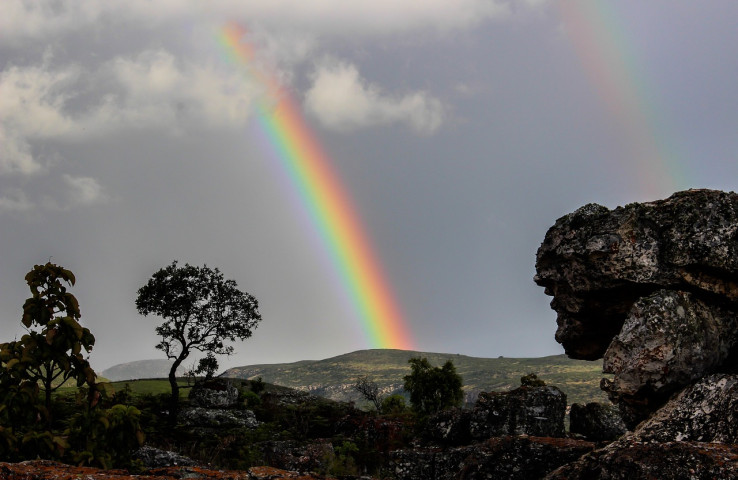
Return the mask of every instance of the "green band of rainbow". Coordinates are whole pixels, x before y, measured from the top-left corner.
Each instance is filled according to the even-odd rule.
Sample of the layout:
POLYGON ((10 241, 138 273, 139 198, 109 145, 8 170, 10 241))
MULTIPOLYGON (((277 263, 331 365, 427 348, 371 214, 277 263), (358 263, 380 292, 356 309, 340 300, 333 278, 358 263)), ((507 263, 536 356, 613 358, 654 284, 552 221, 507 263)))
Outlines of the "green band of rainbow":
POLYGON ((220 40, 231 58, 247 68, 248 73, 267 89, 269 102, 263 102, 259 109, 259 123, 281 163, 321 239, 345 288, 371 347, 413 349, 406 325, 366 233, 347 193, 331 167, 327 156, 301 116, 300 110, 287 92, 274 79, 253 67, 254 52, 252 47, 244 41, 245 29, 231 23, 221 30, 220 40))

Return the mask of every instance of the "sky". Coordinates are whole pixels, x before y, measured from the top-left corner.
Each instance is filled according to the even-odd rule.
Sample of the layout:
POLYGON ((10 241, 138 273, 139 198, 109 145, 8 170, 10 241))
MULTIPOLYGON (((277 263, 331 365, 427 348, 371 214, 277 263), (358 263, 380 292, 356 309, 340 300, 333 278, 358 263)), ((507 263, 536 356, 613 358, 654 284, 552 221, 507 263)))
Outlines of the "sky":
MULTIPOLYGON (((154 329, 161 319, 136 313, 135 294, 154 272, 174 261, 214 267, 258 299, 263 319, 251 338, 235 345, 236 354, 220 362, 223 367, 325 358, 361 349, 389 346, 484 357, 534 357, 564 353, 554 339, 556 324, 549 298, 533 283, 535 252, 555 219, 593 201, 609 207, 664 198, 687 187, 735 191, 738 183, 738 3, 731 0, 614 0, 409 0, 401 2, 378 0, 163 1, 130 0, 4 1, 0 25, 0 340, 22 336, 21 310, 29 291, 23 277, 35 265, 51 261, 74 271, 83 324, 98 338, 90 360, 97 371, 130 360, 163 358, 154 329), (350 240, 325 240, 341 226, 328 214, 329 205, 311 204, 304 190, 319 186, 289 175, 287 160, 263 129, 264 121, 285 98, 295 104, 303 131, 319 146, 371 256, 371 265, 407 336, 401 344, 388 333, 373 337, 369 330, 387 319, 363 316, 356 302, 372 298, 346 285, 364 269, 335 255, 350 240), (223 39, 224 29, 236 25, 253 56, 237 58, 223 39), (322 228, 310 208, 328 216, 322 228)), ((293 162, 310 161, 299 147, 293 162)))

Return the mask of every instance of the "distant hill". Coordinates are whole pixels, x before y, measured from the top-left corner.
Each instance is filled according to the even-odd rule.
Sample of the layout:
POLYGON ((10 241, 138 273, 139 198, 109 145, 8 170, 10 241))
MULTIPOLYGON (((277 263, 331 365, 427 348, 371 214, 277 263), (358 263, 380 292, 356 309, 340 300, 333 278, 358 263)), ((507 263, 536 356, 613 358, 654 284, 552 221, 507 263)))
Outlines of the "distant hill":
POLYGON ((306 391, 335 400, 362 402, 362 397, 351 388, 357 377, 365 375, 378 384, 384 394, 400 393, 402 389, 403 377, 411 372, 408 363, 409 358, 419 356, 426 357, 432 365, 439 366, 448 360, 452 361, 463 380, 467 401, 474 401, 480 391, 505 391, 519 387, 521 376, 534 372, 548 384, 558 386, 567 394, 569 403, 584 403, 594 401, 608 401, 598 386, 603 375, 601 362, 589 362, 570 359, 564 355, 550 356, 538 358, 482 358, 460 355, 385 349, 358 351, 323 360, 278 364, 252 365, 232 368, 223 373, 224 377, 248 379, 262 378, 265 382, 306 391))
MULTIPOLYGON (((115 365, 101 372, 100 375, 112 381, 153 378, 162 378, 167 377, 171 368, 172 362, 165 359, 154 359, 150 360, 141 360, 115 365)), ((181 375, 184 369, 180 368, 177 373, 181 375)))

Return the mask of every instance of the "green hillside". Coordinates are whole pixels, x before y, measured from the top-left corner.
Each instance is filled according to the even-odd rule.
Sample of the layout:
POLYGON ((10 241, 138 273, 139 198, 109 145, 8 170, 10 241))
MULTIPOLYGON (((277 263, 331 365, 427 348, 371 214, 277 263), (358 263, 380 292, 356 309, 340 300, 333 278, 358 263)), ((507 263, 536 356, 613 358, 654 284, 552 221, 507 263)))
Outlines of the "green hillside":
POLYGON ((383 349, 358 351, 319 361, 303 361, 292 363, 255 365, 231 368, 221 376, 248 379, 260 377, 266 382, 307 391, 336 400, 349 401, 361 401, 360 396, 351 388, 357 377, 366 375, 380 386, 385 395, 401 391, 404 376, 410 373, 408 362, 411 357, 424 356, 434 365, 441 365, 447 360, 451 360, 462 377, 468 400, 473 400, 480 391, 506 391, 520 386, 520 377, 529 373, 535 373, 549 385, 556 385, 567 394, 569 403, 580 403, 594 401, 608 401, 599 386, 602 377, 601 362, 574 361, 563 355, 534 358, 482 358, 459 355, 383 349))

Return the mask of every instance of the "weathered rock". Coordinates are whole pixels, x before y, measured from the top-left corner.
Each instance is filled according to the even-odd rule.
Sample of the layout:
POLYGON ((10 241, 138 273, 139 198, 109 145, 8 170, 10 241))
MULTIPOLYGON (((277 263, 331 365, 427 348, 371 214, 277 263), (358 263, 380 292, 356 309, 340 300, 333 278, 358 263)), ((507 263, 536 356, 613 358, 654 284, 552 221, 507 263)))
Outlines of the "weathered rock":
POLYGON ((234 406, 238 403, 239 392, 237 388, 231 380, 221 379, 212 379, 205 383, 195 385, 191 390, 188 396, 191 405, 204 408, 226 408, 234 406))
POLYGON ((732 371, 738 363, 738 195, 710 190, 692 190, 677 193, 665 200, 631 205, 611 210, 593 203, 559 219, 548 232, 537 254, 535 281, 554 297, 550 305, 558 313, 556 337, 571 358, 596 359, 604 357, 604 371, 614 374, 613 381, 603 381, 603 388, 620 407, 626 424, 631 428, 659 408, 674 393, 696 379, 711 373, 732 371))
POLYGON ((557 338, 571 358, 592 359, 601 358, 613 337, 620 331, 626 316, 637 299, 660 289, 688 291, 733 302, 738 299, 738 194, 709 190, 692 190, 677 193, 665 200, 639 204, 632 204, 612 210, 591 203, 559 219, 549 230, 537 254, 535 282, 546 288, 546 293, 553 296, 552 307, 558 314, 557 338))
POLYGON ((582 435, 588 440, 598 442, 615 440, 626 432, 626 427, 616 406, 596 402, 592 402, 585 405, 576 403, 571 405, 570 414, 570 433, 582 435))
POLYGON ((728 360, 734 347, 738 342, 738 316, 735 311, 703 301, 693 294, 681 291, 659 290, 636 301, 627 316, 621 332, 616 335, 604 355, 603 371, 614 374, 612 381, 603 380, 602 386, 612 400, 620 405, 627 423, 634 426, 663 404, 674 392, 709 373, 720 370, 728 360))
POLYGON ((578 440, 545 438, 522 436, 503 436, 470 446, 446 449, 432 448, 396 451, 391 453, 390 471, 397 480, 449 480, 453 479, 476 480, 493 478, 500 480, 532 480, 541 478, 553 469, 572 461, 593 450, 595 444, 578 440))
POLYGON ((633 437, 641 441, 657 441, 661 442, 678 441, 718 442, 729 444, 738 444, 738 374, 717 374, 708 376, 682 391, 646 421, 639 425, 633 437))
POLYGON ((148 446, 143 446, 132 455, 133 459, 139 460, 145 468, 157 468, 175 466, 196 466, 198 463, 189 458, 167 450, 163 450, 148 446))
POLYGON ((564 419, 567 405, 566 396, 561 390, 554 386, 524 387, 507 392, 491 392, 481 393, 475 406, 471 413, 469 424, 470 435, 474 439, 485 439, 493 436, 508 435, 527 435, 545 437, 561 437, 565 436, 564 419))
POLYGON ((559 468, 547 476, 545 480, 586 480, 597 479, 620 480, 681 480, 685 479, 704 480, 732 480, 738 478, 738 446, 709 443, 689 442, 645 443, 635 441, 629 438, 625 438, 612 443, 604 448, 583 456, 578 460, 559 468))
POLYGON ((196 407, 183 410, 180 414, 179 421, 186 426, 196 426, 213 428, 224 427, 239 427, 256 428, 261 424, 256 419, 253 411, 248 410, 220 409, 196 407))

